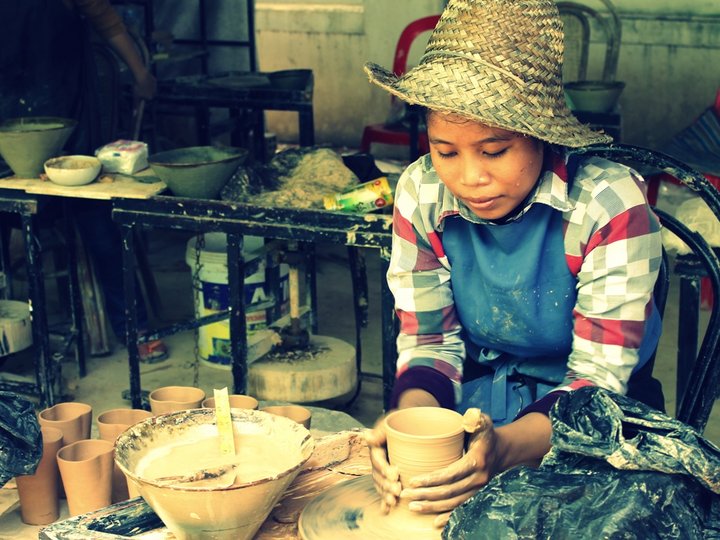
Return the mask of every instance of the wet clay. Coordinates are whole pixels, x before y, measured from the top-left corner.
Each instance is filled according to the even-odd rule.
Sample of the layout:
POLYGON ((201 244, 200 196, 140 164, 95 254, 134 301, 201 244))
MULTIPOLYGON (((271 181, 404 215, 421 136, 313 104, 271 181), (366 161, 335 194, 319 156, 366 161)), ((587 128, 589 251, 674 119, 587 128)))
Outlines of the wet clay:
POLYGON ((371 474, 341 483, 332 487, 312 500, 301 513, 298 532, 302 540, 323 540, 329 538, 336 540, 396 540, 400 538, 411 538, 415 540, 437 540, 441 538, 442 529, 433 527, 435 515, 425 515, 412 512, 403 506, 394 507, 386 516, 380 512, 380 495, 375 491, 371 474))
MULTIPOLYGON (((229 456, 221 453, 219 439, 214 431, 203 438, 201 434, 197 439, 183 441, 154 449, 138 462, 136 473, 139 477, 149 480, 173 476, 191 476, 205 469, 215 470, 231 463, 235 479, 229 482, 226 474, 215 479, 218 485, 234 485, 253 482, 261 479, 270 478, 291 467, 299 460, 299 449, 292 450, 277 444, 277 440, 263 435, 234 434, 235 455, 229 456), (258 460, 258 456, 263 456, 263 460, 258 460)), ((203 480, 202 487, 206 488, 213 485, 212 480, 203 480)), ((193 484, 183 483, 183 488, 191 488, 193 484)))

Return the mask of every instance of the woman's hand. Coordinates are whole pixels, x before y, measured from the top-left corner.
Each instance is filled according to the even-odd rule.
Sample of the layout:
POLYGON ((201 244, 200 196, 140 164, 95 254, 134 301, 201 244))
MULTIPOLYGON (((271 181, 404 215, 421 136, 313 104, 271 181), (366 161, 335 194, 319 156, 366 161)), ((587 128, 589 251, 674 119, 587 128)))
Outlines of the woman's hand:
POLYGON ((496 474, 501 461, 498 451, 498 437, 490 417, 485 414, 480 414, 479 423, 480 429, 470 435, 467 450, 463 457, 449 466, 430 473, 412 477, 399 495, 409 501, 409 509, 421 513, 438 513, 434 523, 436 527, 442 527, 446 524, 453 509, 470 498, 496 474))
POLYGON ((387 458, 386 435, 383 426, 383 418, 377 421, 375 425, 372 429, 365 432, 365 440, 369 448, 373 480, 376 490, 381 497, 381 512, 386 515, 392 506, 396 506, 401 490, 398 468, 390 465, 387 458))
POLYGON ((421 513, 440 513, 434 521, 437 528, 445 525, 453 509, 468 499, 491 480, 493 476, 510 468, 521 464, 536 466, 549 449, 552 430, 549 418, 543 414, 532 412, 508 424, 495 429, 490 418, 484 414, 480 414, 482 428, 471 435, 466 454, 456 462, 440 470, 410 479, 400 496, 409 500, 409 509, 421 513))

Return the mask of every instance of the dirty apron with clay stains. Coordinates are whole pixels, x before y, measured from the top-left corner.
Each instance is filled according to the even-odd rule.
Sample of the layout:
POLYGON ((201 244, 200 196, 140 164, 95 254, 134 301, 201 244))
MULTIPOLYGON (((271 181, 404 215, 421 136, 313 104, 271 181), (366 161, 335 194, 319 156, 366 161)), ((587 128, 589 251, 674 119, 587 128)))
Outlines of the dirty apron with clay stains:
MULTIPOLYGON (((469 407, 478 407, 490 414, 497 426, 511 422, 521 410, 546 394, 563 381, 567 367, 567 360, 572 348, 573 312, 577 295, 577 279, 568 269, 565 253, 562 213, 544 204, 533 204, 521 218, 504 224, 475 224, 457 215, 445 220, 443 244, 451 266, 451 280, 456 310, 463 328, 467 352, 464 373, 463 396, 458 408, 461 413, 469 407)), ((640 350, 640 361, 635 370, 643 366, 654 350, 659 334, 660 319, 656 309, 650 325, 653 329, 647 332, 640 350)))

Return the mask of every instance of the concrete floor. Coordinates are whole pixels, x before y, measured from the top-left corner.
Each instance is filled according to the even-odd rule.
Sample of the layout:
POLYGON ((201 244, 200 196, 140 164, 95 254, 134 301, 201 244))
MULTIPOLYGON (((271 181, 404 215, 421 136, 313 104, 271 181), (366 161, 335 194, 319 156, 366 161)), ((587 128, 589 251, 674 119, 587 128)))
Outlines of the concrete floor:
MULTIPOLYGON (((161 290, 164 305, 156 322, 163 325, 192 316, 193 302, 190 286, 190 271, 185 262, 185 246, 190 234, 174 231, 153 231, 149 233, 151 263, 161 290)), ((318 248, 319 334, 336 337, 354 345, 355 340, 353 315, 351 309, 351 287, 345 247, 320 244, 318 248)), ((72 399, 92 404, 95 415, 109 409, 130 406, 122 397, 122 390, 129 388, 126 349, 117 346, 110 356, 88 359, 88 376, 81 379, 76 377, 75 366, 69 362, 62 365, 66 389, 72 399)), ((171 354, 165 362, 141 366, 142 387, 147 390, 166 385, 192 385, 194 374, 194 333, 187 332, 166 338, 171 354)), ((366 250, 370 294, 370 321, 362 336, 362 371, 374 375, 381 374, 379 295, 381 278, 377 251, 366 250)), ((675 407, 675 392, 674 387, 677 326, 677 283, 673 281, 667 307, 664 332, 657 357, 656 374, 664 384, 667 409, 672 412, 675 407)), ((370 426, 382 412, 382 387, 379 377, 368 376, 362 378, 361 392, 356 400, 343 410, 363 425, 370 426)), ((16 506, 0 516, 0 539, 37 538, 39 528, 22 525, 19 510, 16 506)), ((199 363, 198 384, 211 396, 213 388, 233 387, 230 372, 199 363)), ((7 360, 2 369, 19 377, 32 376, 32 357, 26 350, 7 360)), ((704 435, 716 444, 720 442, 720 410, 716 406, 704 435)), ((323 403, 329 407, 343 408, 343 403, 323 403)), ((64 508, 61 519, 68 515, 64 508)), ((708 319, 705 311, 703 320, 708 319)))

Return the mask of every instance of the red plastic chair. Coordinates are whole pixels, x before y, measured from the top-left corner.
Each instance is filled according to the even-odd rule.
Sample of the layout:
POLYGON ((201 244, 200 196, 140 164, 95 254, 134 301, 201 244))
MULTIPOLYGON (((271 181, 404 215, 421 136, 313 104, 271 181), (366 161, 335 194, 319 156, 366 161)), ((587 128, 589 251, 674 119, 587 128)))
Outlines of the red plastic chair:
MULTIPOLYGON (((400 77, 407 69, 408 54, 415 39, 422 34, 434 29, 440 17, 439 15, 431 15, 416 20, 408 24, 402 32, 397 43, 395 53, 393 65, 393 72, 400 77)), ((411 146, 410 132, 401 128, 389 127, 384 124, 374 124, 365 126, 362 137, 360 147, 361 152, 369 153, 373 143, 379 143, 392 145, 411 146)), ((429 149, 427 134, 423 131, 418 133, 418 150, 410 149, 410 157, 411 161, 417 158, 419 153, 427 153, 429 149)), ((393 102, 399 98, 392 96, 393 102)))

